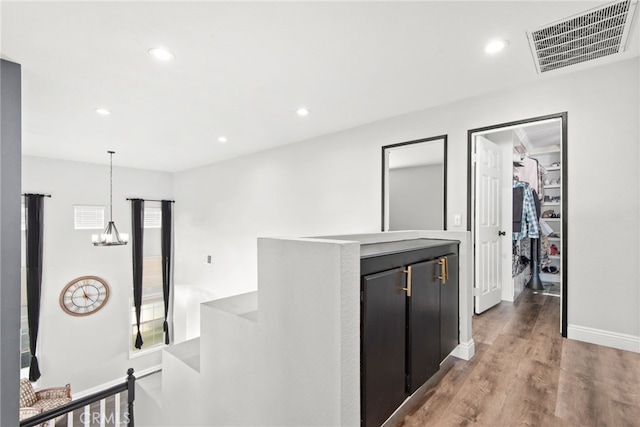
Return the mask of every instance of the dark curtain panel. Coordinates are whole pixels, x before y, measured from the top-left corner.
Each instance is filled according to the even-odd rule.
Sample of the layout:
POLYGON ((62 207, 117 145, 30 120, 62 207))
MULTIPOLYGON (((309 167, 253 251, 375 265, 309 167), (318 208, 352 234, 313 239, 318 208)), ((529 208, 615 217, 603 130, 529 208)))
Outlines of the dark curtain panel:
POLYGON ((41 291, 43 256, 43 205, 44 195, 29 194, 25 196, 25 204, 27 213, 26 224, 26 275, 28 322, 30 347, 31 358, 30 362, 29 381, 36 381, 40 378, 41 374, 36 353, 37 341, 39 326, 41 291))
POLYGON ((143 343, 142 337, 140 331, 140 317, 142 301, 143 273, 143 236, 144 214, 144 201, 140 199, 131 199, 132 213, 132 253, 133 275, 133 290, 137 330, 135 346, 138 350, 142 347, 143 343))
POLYGON ((162 277, 163 285, 164 307, 164 325, 165 343, 169 344, 170 340, 168 316, 171 286, 172 268, 171 249, 172 251, 172 202, 164 200, 161 203, 161 213, 162 227, 161 231, 162 247, 162 277))

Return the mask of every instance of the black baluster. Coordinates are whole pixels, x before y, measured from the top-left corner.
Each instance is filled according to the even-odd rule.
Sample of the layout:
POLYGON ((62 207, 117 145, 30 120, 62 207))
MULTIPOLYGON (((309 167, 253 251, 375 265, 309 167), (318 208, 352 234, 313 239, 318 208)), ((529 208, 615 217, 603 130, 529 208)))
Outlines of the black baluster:
POLYGON ((127 387, 128 413, 128 427, 134 427, 134 411, 135 389, 135 376, 133 375, 134 371, 133 368, 129 368, 127 372, 127 381, 126 379, 127 387))

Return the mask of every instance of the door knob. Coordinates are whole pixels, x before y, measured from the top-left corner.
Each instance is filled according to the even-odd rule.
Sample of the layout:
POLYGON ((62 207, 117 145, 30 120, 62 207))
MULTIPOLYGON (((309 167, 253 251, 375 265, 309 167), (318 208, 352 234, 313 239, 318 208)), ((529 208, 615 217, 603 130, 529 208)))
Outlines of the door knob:
POLYGON ((506 234, 506 232, 504 231, 499 231, 498 234, 500 236, 505 236, 506 234))

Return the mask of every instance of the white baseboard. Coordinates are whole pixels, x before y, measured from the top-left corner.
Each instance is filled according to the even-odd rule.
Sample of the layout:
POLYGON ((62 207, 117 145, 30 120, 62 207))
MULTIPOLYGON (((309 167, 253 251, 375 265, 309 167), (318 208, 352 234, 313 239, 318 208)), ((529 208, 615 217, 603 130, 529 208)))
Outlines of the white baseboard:
MULTIPOLYGON (((120 384, 124 383, 126 376, 121 379, 117 379, 100 385, 95 387, 78 392, 74 392, 72 388, 72 395, 73 399, 82 398, 120 384)), ((139 371, 135 371, 133 375, 137 378, 140 378, 144 376, 160 370, 162 369, 162 364, 159 364, 139 371)))
POLYGON ((456 357, 465 360, 470 360, 474 356, 475 352, 475 343, 472 339, 465 343, 461 343, 453 350, 451 354, 456 357))
POLYGON ((571 339, 614 348, 633 352, 640 353, 640 337, 603 330, 575 325, 568 325, 567 330, 567 337, 571 339))

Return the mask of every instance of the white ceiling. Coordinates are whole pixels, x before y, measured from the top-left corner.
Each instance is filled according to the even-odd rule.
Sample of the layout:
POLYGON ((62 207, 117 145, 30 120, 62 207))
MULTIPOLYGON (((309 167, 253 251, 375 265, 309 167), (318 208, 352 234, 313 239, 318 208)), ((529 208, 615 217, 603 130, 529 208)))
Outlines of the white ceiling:
POLYGON ((115 150, 114 165, 169 171, 178 171, 326 134, 437 105, 639 55, 639 37, 637 17, 625 53, 541 75, 537 75, 524 31, 600 6, 606 2, 507 1, 321 2, 1 2, 1 57, 22 64, 23 81, 23 150, 24 154, 108 164, 107 150, 115 150), (509 49, 493 57, 483 53, 484 43, 495 37, 509 39, 509 49), (173 52, 176 60, 164 64, 148 56, 147 50, 162 45, 173 52), (294 111, 303 104, 312 112, 306 117, 298 117, 294 111), (106 107, 114 113, 103 118, 93 111, 98 107, 106 107), (230 140, 223 145, 217 141, 222 134, 230 140))
POLYGON ((519 140, 521 145, 531 154, 538 152, 548 151, 549 148, 560 149, 562 141, 562 122, 559 118, 528 126, 524 126, 515 130, 514 140, 519 140))

